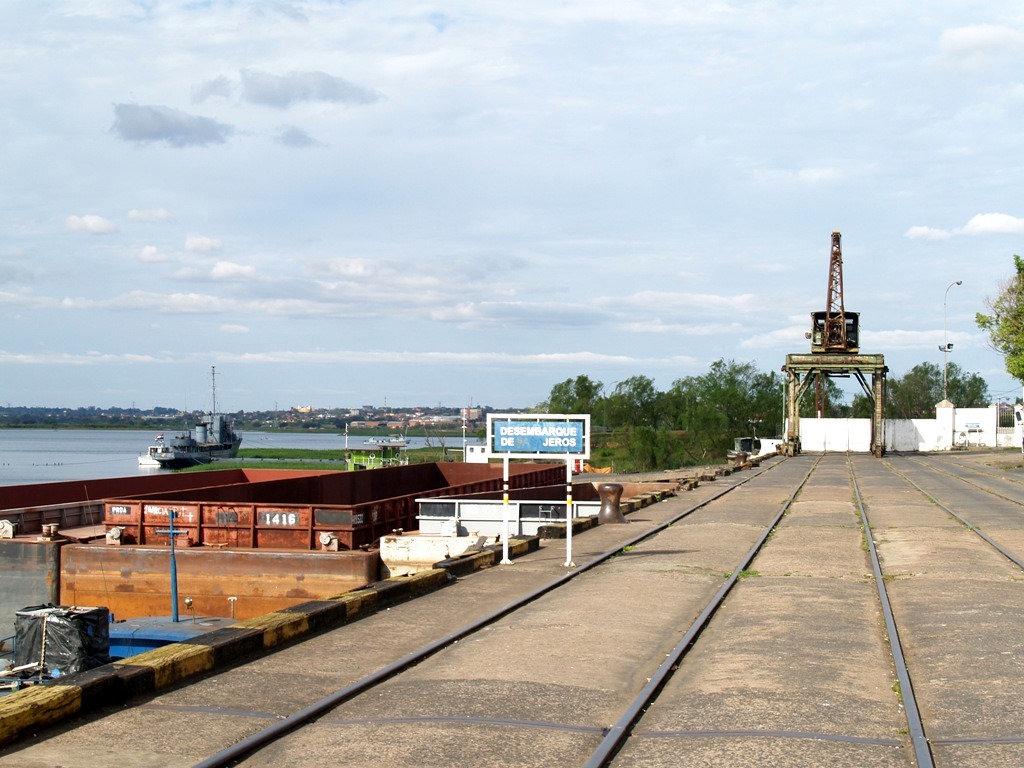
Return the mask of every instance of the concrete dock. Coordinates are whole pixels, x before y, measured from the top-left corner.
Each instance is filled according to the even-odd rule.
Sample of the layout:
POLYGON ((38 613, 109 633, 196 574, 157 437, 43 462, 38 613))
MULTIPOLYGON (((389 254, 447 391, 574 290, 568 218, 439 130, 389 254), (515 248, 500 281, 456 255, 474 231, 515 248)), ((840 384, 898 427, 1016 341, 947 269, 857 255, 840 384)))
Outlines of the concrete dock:
MULTIPOLYGON (((619 554, 252 755, 240 765, 449 766, 453 765, 580 766, 794 492, 793 503, 641 719, 613 763, 624 766, 916 766, 905 708, 908 695, 917 701, 934 766, 1024 766, 1024 715, 1018 705, 1024 692, 1024 573, 1012 557, 1024 554, 1024 467, 1019 453, 1007 451, 885 457, 803 454, 725 476, 630 513, 627 524, 603 525, 572 536, 576 567, 615 549, 619 554), (914 691, 900 690, 856 502, 861 496, 879 557, 914 691), (650 539, 625 545, 690 508, 688 514, 650 539)), ((92 706, 54 724, 28 727, 0 753, 0 766, 189 766, 565 575, 565 539, 551 539, 516 553, 513 563, 465 573, 447 584, 443 574, 372 611, 349 606, 353 619, 336 627, 323 611, 255 619, 211 645, 193 645, 149 666, 122 662, 119 686, 81 687, 92 706), (104 708, 104 691, 125 699, 104 708)), ((13 714, 0 703, 0 724, 13 714)))

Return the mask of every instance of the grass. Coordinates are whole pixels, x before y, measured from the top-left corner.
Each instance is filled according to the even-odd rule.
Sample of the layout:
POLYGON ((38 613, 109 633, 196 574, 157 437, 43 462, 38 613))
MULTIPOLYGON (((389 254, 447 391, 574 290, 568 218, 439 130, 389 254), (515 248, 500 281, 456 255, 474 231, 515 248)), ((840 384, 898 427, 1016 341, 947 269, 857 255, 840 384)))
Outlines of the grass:
MULTIPOLYGON (((303 470, 345 469, 345 451, 338 449, 325 450, 321 449, 252 448, 239 450, 237 458, 219 460, 206 464, 186 468, 178 471, 188 472, 248 468, 303 470)), ((408 449, 405 453, 410 463, 428 463, 461 460, 461 455, 443 451, 441 448, 427 447, 426 448, 408 449)))

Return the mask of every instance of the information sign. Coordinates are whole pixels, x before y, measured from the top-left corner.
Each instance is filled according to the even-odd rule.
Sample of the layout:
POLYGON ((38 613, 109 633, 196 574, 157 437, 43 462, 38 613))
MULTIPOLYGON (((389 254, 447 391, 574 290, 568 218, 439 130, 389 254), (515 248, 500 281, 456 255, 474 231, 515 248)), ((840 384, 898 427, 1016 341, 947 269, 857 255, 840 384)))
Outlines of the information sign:
POLYGON ((572 499, 572 466, 575 461, 590 458, 590 414, 487 414, 487 442, 490 454, 500 456, 503 461, 503 557, 500 564, 511 564, 508 554, 509 524, 509 459, 563 459, 566 463, 566 567, 575 567, 572 557, 573 504, 572 499))
POLYGON ((576 415, 554 414, 487 414, 487 439, 491 454, 517 458, 565 457, 587 459, 590 455, 590 414, 576 415))

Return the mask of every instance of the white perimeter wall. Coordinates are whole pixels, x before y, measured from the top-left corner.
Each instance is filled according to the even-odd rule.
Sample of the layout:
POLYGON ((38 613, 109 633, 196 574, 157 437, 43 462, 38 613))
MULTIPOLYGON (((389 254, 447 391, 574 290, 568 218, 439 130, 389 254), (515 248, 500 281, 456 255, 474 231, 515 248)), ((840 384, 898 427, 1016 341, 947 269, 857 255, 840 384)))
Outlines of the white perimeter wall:
POLYGON ((801 418, 799 423, 801 447, 803 451, 820 452, 826 451, 841 452, 870 452, 871 442, 871 423, 869 419, 801 418))
MULTIPOLYGON (((958 409, 954 407, 937 406, 935 419, 886 419, 884 425, 885 450, 899 452, 922 451, 941 451, 963 446, 1005 447, 1024 444, 1020 420, 1012 433, 998 430, 997 409, 995 405, 985 408, 958 409)), ((871 419, 830 419, 800 418, 800 435, 802 450, 816 452, 829 451, 870 452, 871 440, 871 419)))

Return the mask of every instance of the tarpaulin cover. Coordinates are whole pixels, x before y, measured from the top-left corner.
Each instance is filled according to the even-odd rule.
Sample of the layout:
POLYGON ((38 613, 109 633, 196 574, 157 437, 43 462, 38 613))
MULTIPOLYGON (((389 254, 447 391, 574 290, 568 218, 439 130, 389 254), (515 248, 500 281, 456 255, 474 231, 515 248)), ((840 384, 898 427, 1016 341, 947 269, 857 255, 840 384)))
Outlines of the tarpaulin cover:
POLYGON ((43 672, 64 675, 94 668, 109 662, 109 613, 107 607, 65 607, 45 605, 30 607, 15 613, 15 664, 20 665, 42 661, 43 672))

